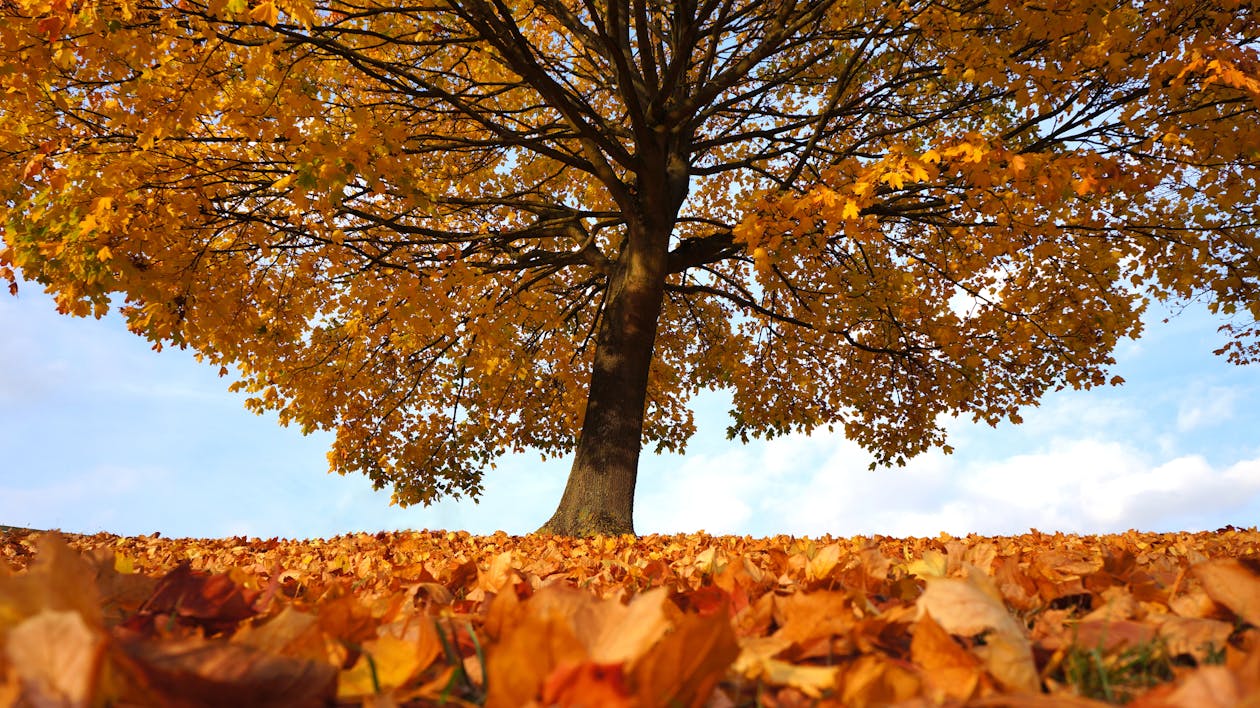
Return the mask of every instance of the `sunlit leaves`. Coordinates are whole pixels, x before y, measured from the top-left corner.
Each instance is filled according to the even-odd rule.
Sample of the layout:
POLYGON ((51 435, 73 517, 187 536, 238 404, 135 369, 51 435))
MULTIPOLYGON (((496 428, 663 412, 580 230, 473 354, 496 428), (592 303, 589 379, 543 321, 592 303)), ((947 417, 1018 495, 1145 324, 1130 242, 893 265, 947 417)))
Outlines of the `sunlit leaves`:
POLYGON ((183 704, 191 701, 261 705, 608 705, 883 705, 898 701, 1097 706, 1100 699, 1166 704, 1169 696, 1244 696, 1260 690, 1254 615, 1256 532, 1226 528, 1214 533, 1089 536, 1031 533, 1015 537, 802 539, 786 537, 755 539, 692 535, 579 539, 431 532, 364 534, 310 541, 69 537, 10 531, 0 538, 0 581, 0 698, 6 704, 183 704))
POLYGON ((62 312, 100 316, 113 304, 154 346, 189 346, 236 380, 250 407, 305 430, 334 430, 333 470, 365 473, 403 504, 481 492, 481 472, 505 451, 571 452, 584 419, 595 343, 619 267, 652 262, 641 279, 666 291, 654 321, 642 441, 680 451, 695 428, 686 401, 703 388, 731 391, 735 437, 837 427, 889 465, 945 442, 942 421, 953 415, 1012 421, 1050 389, 1105 385, 1117 342, 1138 333, 1146 299, 1206 297, 1227 321, 1222 352, 1242 363, 1258 357, 1260 152, 1260 16, 1254 2, 1020 3, 725 2, 685 5, 568 2, 452 2, 419 7, 296 0, 72 3, 61 0, 12 0, 0 9, 0 200, 4 229, 0 275, 15 288, 18 272, 52 290, 62 312))

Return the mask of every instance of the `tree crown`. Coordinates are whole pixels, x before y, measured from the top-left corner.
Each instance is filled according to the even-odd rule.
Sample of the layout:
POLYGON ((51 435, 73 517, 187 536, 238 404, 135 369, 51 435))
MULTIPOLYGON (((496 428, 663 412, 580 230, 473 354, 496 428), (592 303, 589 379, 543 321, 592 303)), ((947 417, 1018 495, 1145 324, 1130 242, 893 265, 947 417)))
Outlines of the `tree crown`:
POLYGON ((995 424, 1055 387, 1102 385, 1117 340, 1138 334, 1145 299, 1207 295, 1232 321, 1225 351, 1240 363, 1260 357, 1260 235, 1257 230, 1260 83, 1255 2, 1061 0, 1044 6, 1015 2, 901 3, 827 0, 439 0, 411 5, 299 0, 195 0, 69 4, 68 0, 8 0, 0 6, 0 161, 5 245, 0 270, 13 283, 16 269, 52 289, 65 312, 100 315, 118 292, 130 328, 156 343, 190 346, 226 374, 234 367, 252 408, 277 410, 282 422, 336 431, 332 468, 366 473, 405 503, 480 491, 480 469, 506 450, 570 451, 582 426, 597 332, 615 277, 641 258, 664 258, 663 287, 642 435, 660 449, 681 450, 694 427, 686 401, 701 388, 733 392, 732 435, 746 437, 837 426, 889 464, 944 443, 941 415, 964 414, 995 424))

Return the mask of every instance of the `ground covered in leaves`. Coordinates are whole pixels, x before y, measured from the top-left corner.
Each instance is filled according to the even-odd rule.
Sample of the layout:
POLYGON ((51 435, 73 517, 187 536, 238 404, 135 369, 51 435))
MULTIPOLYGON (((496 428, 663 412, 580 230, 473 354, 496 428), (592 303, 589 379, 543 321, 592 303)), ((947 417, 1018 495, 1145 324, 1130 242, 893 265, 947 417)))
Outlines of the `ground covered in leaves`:
POLYGON ((1260 532, 1229 528, 1210 533, 1080 536, 1036 533, 1012 537, 799 539, 690 535, 584 539, 430 532, 364 534, 310 541, 57 535, 11 530, 0 534, 0 705, 526 706, 757 706, 868 705, 1083 706, 1109 704, 1209 707, 1260 703, 1260 532))

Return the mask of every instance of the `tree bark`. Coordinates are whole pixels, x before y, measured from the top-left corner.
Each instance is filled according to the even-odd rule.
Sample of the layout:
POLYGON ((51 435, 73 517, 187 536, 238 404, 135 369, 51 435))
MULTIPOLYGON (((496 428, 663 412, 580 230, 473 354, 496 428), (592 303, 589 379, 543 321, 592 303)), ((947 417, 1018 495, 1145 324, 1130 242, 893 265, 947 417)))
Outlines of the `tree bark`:
POLYGON ((633 505, 645 410, 649 370, 652 362, 657 324, 664 293, 666 248, 630 249, 611 278, 597 336, 586 411, 567 485, 555 513, 539 532, 573 536, 634 534, 633 505))

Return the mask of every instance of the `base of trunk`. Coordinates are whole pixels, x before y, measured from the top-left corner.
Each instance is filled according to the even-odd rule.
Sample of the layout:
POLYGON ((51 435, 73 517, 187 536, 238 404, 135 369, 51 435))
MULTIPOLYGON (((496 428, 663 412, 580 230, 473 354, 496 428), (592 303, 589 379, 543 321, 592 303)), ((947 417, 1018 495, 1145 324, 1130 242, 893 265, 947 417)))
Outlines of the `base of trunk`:
POLYGON ((581 509, 572 510, 558 509, 553 516, 536 532, 538 533, 577 537, 634 535, 632 520, 610 513, 581 509))

